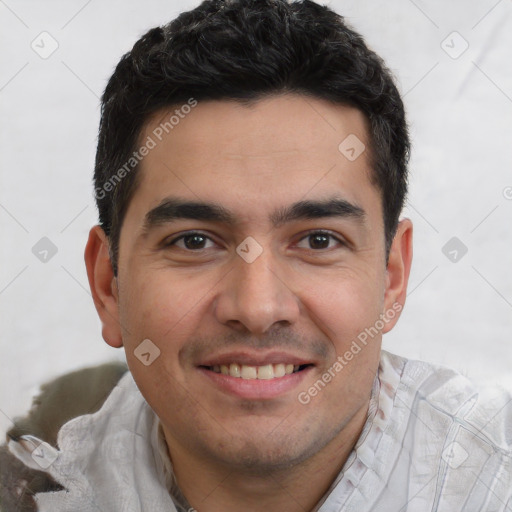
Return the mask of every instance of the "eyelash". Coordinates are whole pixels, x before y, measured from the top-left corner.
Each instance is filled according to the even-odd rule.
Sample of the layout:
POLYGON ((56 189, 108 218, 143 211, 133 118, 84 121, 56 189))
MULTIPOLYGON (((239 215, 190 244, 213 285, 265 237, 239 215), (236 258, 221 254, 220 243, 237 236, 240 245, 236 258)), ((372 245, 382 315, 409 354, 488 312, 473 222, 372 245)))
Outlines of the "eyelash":
MULTIPOLYGON (((312 236, 317 235, 325 236, 339 243, 340 246, 344 247, 348 244, 338 237, 334 235, 328 231, 322 230, 313 230, 304 235, 299 241, 300 242, 305 239, 312 236)), ((183 234, 169 241, 164 243, 164 247, 169 247, 175 245, 179 241, 192 236, 198 235, 213 242, 212 238, 205 234, 199 231, 191 231, 183 234)), ((199 252, 206 249, 202 248, 196 250, 179 247, 183 250, 189 252, 199 252)), ((327 250, 333 248, 329 248, 317 249, 307 249, 315 252, 319 252, 327 250)))

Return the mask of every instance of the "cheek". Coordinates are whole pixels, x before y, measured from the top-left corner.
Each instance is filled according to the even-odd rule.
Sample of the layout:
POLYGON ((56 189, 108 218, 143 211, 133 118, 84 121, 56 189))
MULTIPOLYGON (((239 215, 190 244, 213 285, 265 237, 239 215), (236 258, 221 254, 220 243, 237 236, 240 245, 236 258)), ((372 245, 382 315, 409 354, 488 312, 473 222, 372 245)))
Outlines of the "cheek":
POLYGON ((156 272, 137 276, 132 274, 128 285, 120 296, 120 314, 123 325, 123 343, 129 368, 141 392, 152 408, 158 412, 167 406, 169 396, 175 397, 174 404, 175 408, 187 402, 186 380, 179 362, 179 352, 190 338, 198 320, 192 316, 195 312, 194 307, 197 303, 197 297, 192 293, 185 293, 177 284, 173 284, 170 276, 165 277, 163 272, 156 272))
POLYGON ((337 279, 331 276, 316 281, 316 286, 308 286, 303 302, 310 311, 313 320, 316 324, 332 342, 336 353, 343 353, 362 332, 374 326, 382 310, 383 301, 382 286, 375 284, 381 282, 383 278, 373 273, 364 276, 346 273, 337 279))
POLYGON ((339 422, 343 420, 347 414, 355 412, 368 397, 371 389, 378 366, 380 357, 381 335, 379 330, 373 330, 382 310, 382 295, 371 281, 366 282, 356 278, 337 282, 333 280, 324 283, 323 290, 309 296, 309 304, 316 326, 321 329, 331 344, 331 352, 323 367, 319 368, 310 387, 302 390, 301 400, 311 400, 317 411, 330 411, 329 418, 325 418, 319 413, 319 421, 330 422, 337 413, 339 422), (340 407, 340 397, 343 397, 343 407, 340 407))
POLYGON ((120 314, 123 327, 123 341, 128 364, 135 377, 158 389, 177 386, 177 390, 185 385, 183 362, 180 358, 180 351, 194 338, 197 333, 205 331, 204 323, 208 321, 207 307, 211 296, 204 291, 210 289, 205 283, 189 277, 184 279, 170 272, 162 270, 142 273, 136 277, 133 273, 127 287, 120 296, 120 314), (139 357, 144 343, 157 355, 150 366, 145 366, 139 357))
POLYGON ((135 336, 153 337, 157 340, 162 340, 174 330, 178 331, 191 323, 184 321, 189 315, 193 315, 195 310, 201 307, 202 286, 198 286, 164 271, 143 273, 139 276, 133 276, 127 282, 128 286, 120 297, 120 310, 124 323, 130 332, 126 334, 130 340, 135 336))

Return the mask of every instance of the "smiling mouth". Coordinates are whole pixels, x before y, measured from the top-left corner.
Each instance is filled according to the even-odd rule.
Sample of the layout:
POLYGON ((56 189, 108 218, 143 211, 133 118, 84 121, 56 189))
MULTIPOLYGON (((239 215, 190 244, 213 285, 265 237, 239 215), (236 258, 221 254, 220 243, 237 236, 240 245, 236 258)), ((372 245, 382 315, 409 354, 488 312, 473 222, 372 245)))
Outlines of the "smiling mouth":
POLYGON ((280 378, 299 372, 313 365, 310 364, 296 365, 283 363, 262 365, 263 366, 256 366, 233 363, 227 365, 202 366, 200 367, 215 373, 246 380, 268 380, 280 378))

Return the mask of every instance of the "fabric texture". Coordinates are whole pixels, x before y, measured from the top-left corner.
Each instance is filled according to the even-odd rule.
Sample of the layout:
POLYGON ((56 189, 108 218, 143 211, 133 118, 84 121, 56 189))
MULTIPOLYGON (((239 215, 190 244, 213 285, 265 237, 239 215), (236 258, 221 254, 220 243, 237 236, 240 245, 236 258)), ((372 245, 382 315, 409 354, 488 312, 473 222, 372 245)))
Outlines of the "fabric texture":
MULTIPOLYGON (((374 383, 367 419, 360 437, 339 475, 314 510, 318 512, 399 512, 512 511, 512 397, 507 391, 497 389, 477 391, 469 380, 453 371, 418 361, 410 361, 383 351, 379 370, 374 383)), ((35 494, 35 500, 40 512, 107 510, 113 512, 163 511, 186 512, 191 511, 175 480, 160 421, 138 390, 131 373, 126 372, 98 412, 71 419, 58 433, 58 451, 42 444, 38 449, 41 461, 52 461, 45 470, 67 490, 35 494)), ((12 440, 8 448, 21 460, 28 462, 27 457, 12 440)))

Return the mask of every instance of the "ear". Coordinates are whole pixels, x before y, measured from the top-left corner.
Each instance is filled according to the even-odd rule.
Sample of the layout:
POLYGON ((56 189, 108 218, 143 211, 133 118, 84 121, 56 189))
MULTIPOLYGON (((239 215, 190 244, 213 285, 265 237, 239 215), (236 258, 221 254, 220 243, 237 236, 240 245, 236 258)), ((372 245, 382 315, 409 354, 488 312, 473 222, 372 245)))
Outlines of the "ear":
POLYGON ((94 226, 90 231, 88 240, 85 251, 85 260, 90 288, 96 309, 102 323, 102 335, 107 344, 111 345, 112 347, 119 348, 123 345, 119 320, 119 310, 117 280, 114 275, 109 253, 109 241, 103 229, 99 226, 94 226))
POLYGON ((391 246, 387 265, 386 278, 386 285, 384 301, 384 309, 383 313, 388 320, 386 322, 382 332, 385 333, 391 330, 397 322, 405 302, 407 291, 407 286, 411 267, 413 250, 412 245, 412 239, 413 229, 412 222, 408 219, 403 219, 399 224, 391 246))

